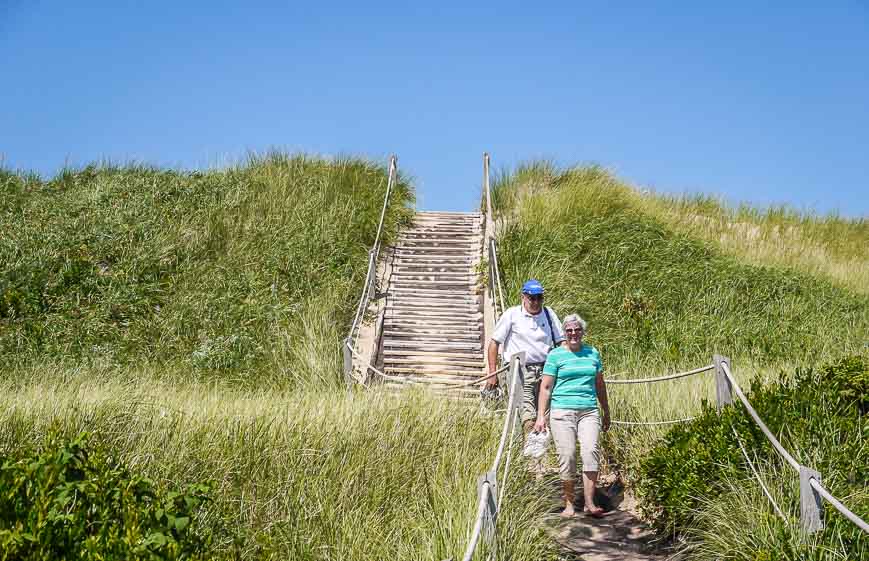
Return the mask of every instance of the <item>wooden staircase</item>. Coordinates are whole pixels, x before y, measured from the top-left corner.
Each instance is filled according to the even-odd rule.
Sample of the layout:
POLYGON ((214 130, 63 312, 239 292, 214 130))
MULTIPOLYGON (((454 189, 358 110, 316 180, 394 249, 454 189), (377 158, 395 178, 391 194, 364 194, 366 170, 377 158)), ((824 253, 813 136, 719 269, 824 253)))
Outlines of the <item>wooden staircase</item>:
POLYGON ((482 250, 482 219, 480 213, 438 212, 417 212, 413 226, 401 235, 393 252, 393 260, 387 287, 379 361, 385 373, 402 379, 387 379, 385 383, 390 386, 403 386, 413 383, 427 385, 433 389, 470 397, 480 395, 477 385, 460 389, 455 386, 481 377, 484 371, 483 348, 483 295, 478 272, 482 250))

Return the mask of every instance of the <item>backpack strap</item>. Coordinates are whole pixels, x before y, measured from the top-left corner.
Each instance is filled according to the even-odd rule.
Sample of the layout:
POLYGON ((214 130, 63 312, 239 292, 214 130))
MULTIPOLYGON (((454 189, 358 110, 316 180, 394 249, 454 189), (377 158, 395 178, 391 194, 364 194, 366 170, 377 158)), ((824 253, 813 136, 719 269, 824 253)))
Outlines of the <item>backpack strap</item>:
POLYGON ((556 347, 554 329, 551 320, 550 314, 548 309, 544 304, 543 309, 550 331, 551 345, 551 349, 554 349, 556 347))

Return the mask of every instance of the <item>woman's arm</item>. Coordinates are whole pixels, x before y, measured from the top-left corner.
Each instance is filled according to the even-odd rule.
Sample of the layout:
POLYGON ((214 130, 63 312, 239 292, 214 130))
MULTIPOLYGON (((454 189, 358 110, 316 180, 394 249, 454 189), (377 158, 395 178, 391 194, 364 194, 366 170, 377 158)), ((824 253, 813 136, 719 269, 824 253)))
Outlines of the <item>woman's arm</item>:
POLYGON ((534 431, 541 432, 545 430, 547 424, 547 420, 544 413, 548 410, 551 393, 555 379, 553 376, 544 374, 541 379, 538 401, 538 408, 537 419, 534 426, 534 431))
POLYGON ((610 426, 610 411, 606 386, 602 370, 599 370, 597 374, 595 384, 597 396, 603 413, 602 424, 602 430, 607 431, 610 426))

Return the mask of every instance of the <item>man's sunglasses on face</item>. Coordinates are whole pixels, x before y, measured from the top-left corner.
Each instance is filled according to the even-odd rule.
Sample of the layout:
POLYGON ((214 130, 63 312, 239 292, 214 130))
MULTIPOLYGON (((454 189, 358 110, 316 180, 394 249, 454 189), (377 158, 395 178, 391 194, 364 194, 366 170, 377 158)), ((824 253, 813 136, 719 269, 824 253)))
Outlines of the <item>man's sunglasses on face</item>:
POLYGON ((542 301, 543 299, 543 295, 536 295, 524 294, 525 297, 532 301, 542 301))

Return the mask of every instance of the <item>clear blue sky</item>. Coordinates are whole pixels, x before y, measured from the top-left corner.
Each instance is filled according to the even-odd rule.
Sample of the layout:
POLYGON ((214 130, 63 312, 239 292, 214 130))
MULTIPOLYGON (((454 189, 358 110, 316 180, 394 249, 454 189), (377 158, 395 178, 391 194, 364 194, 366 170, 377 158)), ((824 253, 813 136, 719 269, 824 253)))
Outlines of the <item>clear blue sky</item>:
POLYGON ((192 168, 237 161, 248 152, 279 148, 325 155, 354 154, 383 160, 392 151, 417 182, 420 208, 466 210, 475 204, 479 191, 481 152, 491 151, 496 168, 542 156, 562 164, 598 162, 637 184, 668 192, 705 192, 762 205, 782 202, 823 212, 835 210, 850 216, 869 216, 869 2, 598 2, 398 3, 386 4, 313 2, 55 1, 0 0, 0 151, 6 167, 35 170, 49 176, 66 163, 77 166, 103 158, 192 168))

